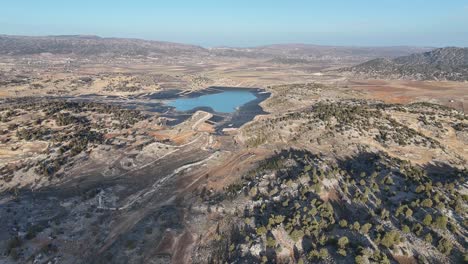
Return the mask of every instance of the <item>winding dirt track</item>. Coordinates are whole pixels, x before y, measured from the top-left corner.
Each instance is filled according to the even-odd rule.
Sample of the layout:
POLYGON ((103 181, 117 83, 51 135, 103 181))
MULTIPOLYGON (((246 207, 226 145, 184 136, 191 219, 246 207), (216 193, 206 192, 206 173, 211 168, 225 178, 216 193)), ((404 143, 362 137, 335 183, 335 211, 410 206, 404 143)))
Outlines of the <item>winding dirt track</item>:
POLYGON ((167 171, 170 173, 163 175, 158 173, 154 178, 153 184, 148 185, 149 188, 142 190, 141 194, 137 195, 136 198, 132 199, 122 206, 117 209, 126 210, 128 213, 119 215, 111 229, 111 231, 107 237, 103 246, 99 249, 98 253, 103 253, 113 244, 120 235, 129 231, 150 212, 153 212, 166 205, 172 204, 175 200, 177 195, 174 182, 177 174, 185 169, 190 168, 192 164, 198 165, 215 155, 201 149, 207 143, 201 140, 197 139, 168 155, 163 159, 159 159, 155 162, 143 166, 138 170, 133 172, 133 174, 152 174, 156 171, 167 171), (175 168, 171 170, 168 168, 175 168))

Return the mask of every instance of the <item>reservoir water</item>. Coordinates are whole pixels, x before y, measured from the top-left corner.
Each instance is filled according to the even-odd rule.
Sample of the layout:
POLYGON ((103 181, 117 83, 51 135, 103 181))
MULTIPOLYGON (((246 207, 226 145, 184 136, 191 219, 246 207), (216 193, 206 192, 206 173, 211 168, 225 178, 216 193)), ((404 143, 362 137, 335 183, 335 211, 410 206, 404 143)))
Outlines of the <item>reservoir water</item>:
POLYGON ((239 90, 229 90, 223 91, 219 93, 202 95, 197 97, 189 98, 179 98, 168 102, 167 105, 174 107, 179 111, 189 111, 194 109, 198 107, 209 107, 213 109, 213 111, 221 113, 232 113, 236 111, 239 107, 258 98, 250 91, 238 89, 239 90))

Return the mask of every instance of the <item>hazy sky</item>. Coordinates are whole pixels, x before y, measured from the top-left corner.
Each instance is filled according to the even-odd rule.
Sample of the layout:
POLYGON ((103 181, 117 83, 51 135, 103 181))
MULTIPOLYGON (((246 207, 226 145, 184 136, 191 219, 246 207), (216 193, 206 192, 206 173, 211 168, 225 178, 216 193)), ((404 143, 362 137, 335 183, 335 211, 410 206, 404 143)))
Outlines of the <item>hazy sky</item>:
POLYGON ((108 37, 131 37, 189 43, 207 46, 249 46, 278 43, 307 43, 329 45, 360 45, 364 46, 401 45, 436 46, 468 46, 468 0, 226 0, 126 0, 0 0, 0 34, 31 35, 90 34, 108 37))

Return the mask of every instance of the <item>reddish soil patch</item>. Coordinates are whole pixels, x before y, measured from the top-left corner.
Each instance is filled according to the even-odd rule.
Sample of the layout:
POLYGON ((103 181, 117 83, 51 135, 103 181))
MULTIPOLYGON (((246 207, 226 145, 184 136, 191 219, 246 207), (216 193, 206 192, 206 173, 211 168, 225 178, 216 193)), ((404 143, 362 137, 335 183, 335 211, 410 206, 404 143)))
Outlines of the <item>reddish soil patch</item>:
POLYGON ((177 238, 177 241, 174 250, 172 259, 172 263, 190 263, 190 250, 189 250, 191 247, 193 242, 194 242, 192 234, 188 231, 185 231, 182 235, 177 238))
POLYGON ((358 80, 358 81, 349 81, 349 87, 354 90, 365 92, 367 99, 375 99, 383 101, 387 103, 400 103, 404 104, 419 101, 431 101, 456 108, 466 112, 468 109, 466 102, 468 99, 468 83, 454 82, 436 82, 414 81, 408 81, 394 80, 390 81, 382 80, 358 80))
POLYGON ((210 171, 208 184, 207 187, 208 189, 221 190, 225 187, 230 185, 234 183, 239 179, 241 175, 245 173, 253 167, 255 163, 263 159, 271 154, 267 151, 259 149, 254 150, 247 150, 237 153, 224 162, 219 166, 210 171))
POLYGON ((105 134, 104 137, 105 139, 109 139, 114 138, 120 134, 111 133, 107 133, 109 134, 105 134))
POLYGON ((400 264, 416 264, 418 263, 414 257, 402 256, 393 256, 393 257, 395 260, 396 261, 400 264))
POLYGON ((172 254, 172 250, 174 245, 175 239, 174 240, 175 233, 171 230, 167 230, 164 235, 162 239, 158 245, 156 250, 156 254, 161 255, 165 255, 165 254, 169 255, 172 254))
POLYGON ((150 135, 157 139, 162 141, 163 140, 170 139, 170 136, 168 135, 163 134, 154 132, 152 133, 150 133, 150 135))
POLYGON ((190 137, 194 135, 195 133, 191 131, 190 131, 183 133, 176 136, 172 137, 172 141, 179 145, 182 144, 186 143, 190 137))
POLYGON ((341 202, 341 201, 335 189, 330 189, 332 190, 329 190, 320 195, 322 200, 327 201, 341 202))
POLYGON ((197 130, 203 132, 214 133, 215 131, 214 126, 207 123, 202 123, 202 124, 198 126, 197 130))

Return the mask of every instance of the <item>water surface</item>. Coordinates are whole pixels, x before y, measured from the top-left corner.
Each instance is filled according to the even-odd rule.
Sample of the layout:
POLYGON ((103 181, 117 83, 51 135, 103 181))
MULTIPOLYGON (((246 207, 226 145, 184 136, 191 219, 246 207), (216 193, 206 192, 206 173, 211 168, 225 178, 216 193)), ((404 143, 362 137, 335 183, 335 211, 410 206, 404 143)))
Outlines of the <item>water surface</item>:
POLYGON ((181 98, 173 100, 168 102, 167 105, 174 107, 179 111, 189 111, 194 109, 198 107, 209 107, 213 109, 213 111, 221 113, 232 113, 236 111, 239 107, 257 98, 251 91, 247 90, 242 90, 229 90, 219 93, 202 95, 197 97, 189 98, 181 98))

